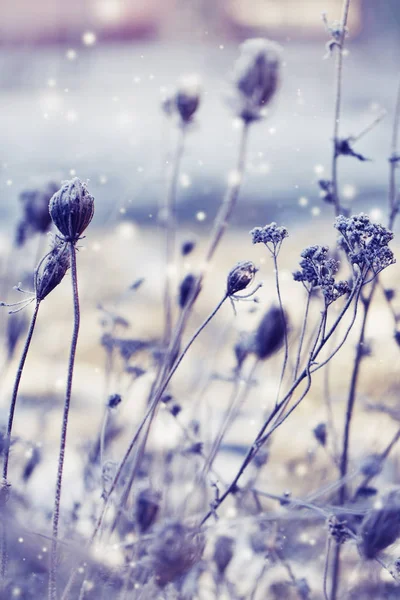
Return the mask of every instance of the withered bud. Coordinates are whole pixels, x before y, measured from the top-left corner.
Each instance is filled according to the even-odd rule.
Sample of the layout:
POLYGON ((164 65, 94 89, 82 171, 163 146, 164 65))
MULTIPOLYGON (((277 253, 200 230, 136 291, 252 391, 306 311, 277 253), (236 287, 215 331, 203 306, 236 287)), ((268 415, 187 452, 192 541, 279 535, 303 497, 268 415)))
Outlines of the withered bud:
POLYGON ((373 559, 383 550, 395 542, 400 535, 400 506, 393 506, 389 505, 381 509, 373 510, 367 514, 362 522, 360 530, 360 537, 359 548, 363 556, 368 559, 373 559))
POLYGON ((53 247, 41 262, 35 271, 34 280, 34 284, 35 294, 37 301, 42 301, 54 288, 60 284, 70 266, 70 257, 69 248, 63 243, 55 243, 53 247))
POLYGON ((53 196, 50 201, 49 209, 52 220, 65 239, 67 241, 75 243, 80 238, 92 219, 94 212, 94 199, 88 191, 86 183, 82 182, 78 177, 72 179, 64 182, 59 190, 53 196))
POLYGON ((179 83, 175 98, 176 108, 181 118, 183 123, 189 123, 192 119, 199 105, 201 92, 200 82, 197 76, 193 75, 182 77, 179 83))
POLYGON ((194 249, 196 245, 196 242, 192 240, 187 240, 183 242, 181 248, 181 252, 182 256, 186 256, 190 254, 194 249))
POLYGON ((248 287, 248 286, 254 279, 255 273, 258 271, 253 262, 249 261, 239 262, 230 272, 227 279, 227 296, 232 296, 248 287))
POLYGON ((195 287, 197 278, 192 274, 190 273, 185 276, 180 285, 179 292, 179 305, 182 310, 185 307, 189 299, 192 295, 195 287))
POLYGON ((280 77, 281 48, 278 44, 266 39, 257 38, 245 41, 240 47, 240 55, 235 64, 233 76, 233 83, 236 88, 238 96, 234 101, 239 116, 247 123, 265 117, 265 107, 270 103, 278 88, 280 77))
POLYGON ((111 396, 110 394, 107 404, 107 406, 112 409, 115 408, 121 403, 122 399, 120 394, 112 394, 111 396))
POLYGON ((227 568, 233 557, 234 553, 235 542, 233 538, 224 535, 219 537, 216 541, 214 549, 213 559, 217 567, 219 574, 222 575, 224 574, 227 568))
POLYGON ((327 438, 327 429, 326 424, 322 422, 317 425, 313 430, 314 435, 316 439, 321 445, 325 447, 326 446, 327 438))
POLYGON ((41 460, 41 450, 36 446, 31 449, 31 454, 26 463, 22 474, 22 478, 24 482, 28 481, 32 475, 34 471, 39 464, 41 460))
POLYGON ((283 317, 281 309, 278 307, 272 306, 266 313, 260 322, 255 334, 254 343, 254 351, 258 358, 262 360, 266 359, 269 357, 281 347, 285 338, 285 332, 287 328, 286 317, 283 317))
POLYGON ((146 488, 140 492, 136 500, 135 513, 135 520, 138 526, 140 533, 145 533, 154 523, 158 515, 160 507, 161 497, 161 493, 150 488, 146 488))

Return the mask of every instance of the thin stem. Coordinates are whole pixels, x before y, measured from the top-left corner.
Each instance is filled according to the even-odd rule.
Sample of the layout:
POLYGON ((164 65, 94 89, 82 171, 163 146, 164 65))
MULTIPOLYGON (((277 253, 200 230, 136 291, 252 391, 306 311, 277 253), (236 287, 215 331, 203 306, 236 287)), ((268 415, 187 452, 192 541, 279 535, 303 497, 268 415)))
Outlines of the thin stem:
POLYGON ((279 279, 279 274, 277 258, 277 254, 275 252, 272 254, 273 258, 275 275, 275 282, 277 293, 279 306, 284 329, 284 344, 285 348, 284 353, 284 357, 280 379, 277 394, 276 403, 278 403, 281 388, 288 360, 288 339, 286 321, 281 294, 279 279))
POLYGON ((308 290, 305 312, 303 320, 302 327, 296 361, 293 380, 296 380, 298 373, 301 357, 302 349, 304 341, 306 329, 308 318, 310 304, 311 296, 311 292, 308 290))
POLYGON ((213 463, 217 455, 223 440, 229 428, 237 418, 240 408, 246 399, 248 393, 256 370, 260 362, 258 358, 254 363, 246 380, 244 389, 241 389, 240 382, 239 380, 235 386, 220 428, 209 455, 205 463, 203 470, 203 476, 212 469, 213 463))
POLYGON ((166 275, 165 279, 164 296, 165 323, 164 340, 165 344, 168 345, 170 340, 172 329, 172 292, 171 279, 173 266, 175 262, 176 240, 176 201, 178 180, 184 148, 186 130, 186 126, 182 125, 179 129, 179 135, 174 157, 172 160, 172 167, 164 206, 165 230, 166 275))
POLYGON ((324 565, 323 584, 323 588, 324 598, 325 600, 329 600, 327 583, 328 583, 329 560, 331 544, 331 539, 328 533, 326 548, 326 553, 324 565))
POLYGON ((30 324, 25 343, 18 367, 13 389, 9 412, 6 435, 6 441, 4 453, 3 472, 3 482, 7 483, 9 458, 11 442, 11 436, 18 393, 23 370, 35 327, 39 309, 40 301, 37 300, 30 324))
POLYGON ((343 0, 342 13, 340 25, 340 36, 338 40, 336 51, 336 63, 335 86, 335 100, 334 115, 333 138, 332 167, 331 175, 333 200, 336 216, 340 215, 341 211, 341 206, 338 191, 338 185, 337 162, 339 156, 338 149, 340 117, 341 115, 342 88, 343 55, 348 15, 350 6, 350 0, 343 0))
MULTIPOLYGON (((201 526, 210 518, 225 500, 236 488, 238 482, 242 475, 257 453, 261 446, 259 442, 262 438, 264 442, 268 439, 264 435, 267 428, 274 419, 280 414, 282 409, 291 397, 293 393, 298 386, 306 377, 310 378, 309 369, 304 369, 298 377, 280 403, 276 405, 269 416, 263 424, 247 454, 246 455, 236 475, 226 490, 218 500, 212 510, 205 515, 201 522, 201 526)), ((309 364, 316 359, 319 353, 333 334, 340 323, 344 315, 347 311, 359 287, 360 283, 357 281, 350 295, 335 322, 331 327, 329 331, 319 343, 315 350, 312 352, 309 364)), ((320 334, 322 323, 317 334, 317 343, 320 334)), ((324 315, 322 320, 324 322, 324 315)))
MULTIPOLYGON (((340 467, 340 472, 347 472, 348 450, 351 421, 357 390, 358 377, 362 356, 362 346, 364 342, 365 333, 369 311, 373 297, 377 284, 377 277, 373 282, 369 295, 364 301, 364 314, 357 346, 356 355, 350 385, 346 414, 345 427, 343 439, 343 446, 340 467)), ((389 177, 389 208, 390 212, 389 217, 389 229, 393 228, 394 222, 398 212, 399 205, 397 200, 396 179, 397 155, 398 137, 400 122, 400 84, 399 82, 396 98, 392 132, 389 177)), ((333 562, 333 572, 332 579, 331 600, 336 600, 337 596, 340 576, 340 562, 341 544, 336 544, 333 562)), ((346 497, 346 486, 341 486, 339 496, 343 503, 346 497)))
MULTIPOLYGON (((128 498, 130 491, 139 468, 140 464, 149 435, 152 423, 156 415, 158 406, 163 394, 175 373, 191 346, 200 334, 209 323, 219 310, 228 297, 226 294, 211 313, 193 335, 176 361, 172 369, 160 389, 154 401, 147 425, 140 448, 138 450, 127 485, 122 495, 122 498, 119 504, 120 509, 124 507, 128 498)), ((112 530, 114 528, 121 513, 121 510, 118 510, 113 523, 112 530)))
POLYGON ((61 494, 67 432, 72 386, 75 358, 79 331, 80 321, 80 312, 77 275, 76 254, 76 250, 74 244, 70 241, 71 273, 74 314, 73 331, 70 350, 65 400, 61 433, 55 496, 52 525, 52 538, 50 562, 49 585, 48 594, 49 600, 57 600, 56 582, 57 568, 57 547, 59 524, 61 494))
POLYGON ((391 141, 390 153, 389 186, 389 206, 391 213, 391 220, 394 219, 399 207, 397 199, 396 180, 396 172, 398 164, 398 141, 400 118, 400 80, 399 80, 396 98, 391 141))

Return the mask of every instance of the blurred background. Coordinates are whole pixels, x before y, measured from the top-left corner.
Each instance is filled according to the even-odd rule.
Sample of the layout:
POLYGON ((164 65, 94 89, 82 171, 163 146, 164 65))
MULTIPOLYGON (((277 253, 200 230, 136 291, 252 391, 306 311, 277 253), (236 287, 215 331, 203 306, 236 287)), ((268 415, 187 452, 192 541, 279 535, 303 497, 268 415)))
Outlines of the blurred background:
MULTIPOLYGON (((141 222, 154 222, 165 187, 165 166, 174 144, 174 130, 161 111, 161 98, 184 74, 197 73, 205 88, 198 120, 189 136, 178 198, 180 219, 195 223, 200 210, 206 225, 213 216, 235 160, 238 138, 234 117, 226 103, 230 72, 241 41, 254 35, 275 38, 284 47, 285 67, 281 93, 267 122, 253 126, 249 151, 248 174, 243 192, 244 199, 235 216, 237 225, 254 225, 274 218, 315 217, 331 209, 321 202, 317 180, 329 176, 332 130, 334 61, 326 57, 325 45, 329 38, 321 16, 324 11, 330 24, 340 18, 342 0, 68 0, 2 0, 0 30, 0 125, 2 136, 0 155, 0 187, 3 224, 19 210, 17 198, 21 191, 52 180, 58 182, 75 174, 90 181, 97 203, 96 221, 100 224, 115 215, 128 215, 141 222)), ((354 209, 384 206, 391 125, 400 47, 400 3, 396 0, 352 0, 349 21, 348 53, 345 60, 342 135, 357 135, 385 109, 389 115, 357 144, 357 150, 372 160, 364 163, 348 157, 341 158, 340 179, 341 194, 354 209)))

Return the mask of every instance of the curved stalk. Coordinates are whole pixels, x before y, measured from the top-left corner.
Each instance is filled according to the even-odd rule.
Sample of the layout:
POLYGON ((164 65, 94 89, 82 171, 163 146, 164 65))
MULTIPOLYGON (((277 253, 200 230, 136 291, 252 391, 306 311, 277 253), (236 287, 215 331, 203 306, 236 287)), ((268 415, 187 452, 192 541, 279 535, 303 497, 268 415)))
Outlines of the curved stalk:
POLYGON ((40 303, 40 301, 36 301, 35 307, 30 324, 25 343, 18 367, 13 389, 9 412, 6 434, 6 444, 4 452, 4 457, 2 478, 4 483, 7 483, 9 458, 11 440, 11 436, 17 399, 19 388, 24 366, 31 342, 37 319, 40 303))
POLYGON ((80 313, 77 276, 76 255, 76 250, 73 243, 69 241, 71 261, 71 274, 73 298, 74 316, 73 331, 70 350, 66 391, 61 432, 58 466, 52 526, 52 536, 48 596, 49 600, 57 600, 56 582, 57 570, 57 546, 59 526, 60 506, 64 463, 68 422, 71 397, 74 366, 80 323, 80 313))

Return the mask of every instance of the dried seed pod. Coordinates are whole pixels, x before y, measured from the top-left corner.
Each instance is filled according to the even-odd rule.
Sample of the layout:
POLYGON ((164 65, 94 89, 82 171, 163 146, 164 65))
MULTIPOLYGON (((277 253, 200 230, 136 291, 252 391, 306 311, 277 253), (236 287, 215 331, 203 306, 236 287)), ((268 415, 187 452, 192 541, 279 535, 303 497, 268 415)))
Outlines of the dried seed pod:
POLYGON ((234 554, 235 543, 234 539, 228 536, 220 536, 216 541, 214 549, 213 559, 217 567, 219 574, 223 575, 232 559, 234 554))
POLYGON ((161 499, 161 493, 150 488, 148 488, 141 491, 136 499, 135 514, 135 520, 138 526, 140 533, 145 533, 155 522, 159 512, 161 499))
POLYGON ((269 357, 281 347, 284 341, 287 325, 286 318, 282 314, 282 310, 278 307, 272 306, 266 313, 260 322, 255 334, 254 341, 254 351, 259 359, 264 360, 269 357))
POLYGON ((227 296, 232 296, 238 292, 244 290, 254 279, 255 273, 258 271, 253 262, 249 261, 240 262, 229 272, 227 280, 227 296))
POLYGON ((39 265, 35 272, 34 281, 35 294, 37 301, 42 301, 54 288, 60 284, 70 266, 70 255, 68 247, 63 243, 56 243, 39 265))
POLYGON ((204 536, 198 529, 184 525, 178 522, 174 522, 166 525, 158 531, 158 535, 154 537, 153 541, 149 549, 149 556, 155 576, 157 582, 160 587, 165 587, 168 583, 178 580, 189 572, 191 568, 201 560, 205 545, 205 540, 204 536))
POLYGON ((76 177, 68 181, 65 181, 59 190, 51 197, 49 208, 51 217, 54 223, 65 239, 67 241, 75 243, 81 236, 91 221, 94 213, 94 199, 90 194, 85 183, 76 177))

